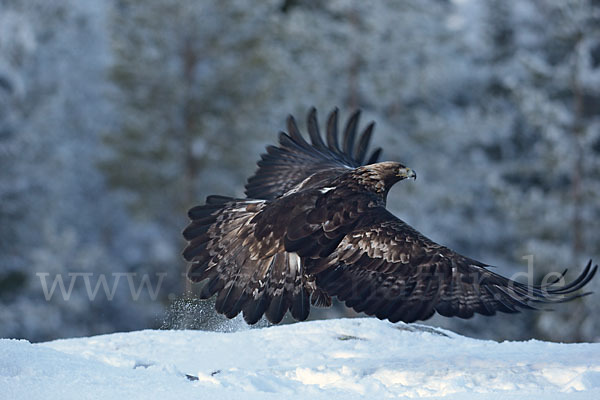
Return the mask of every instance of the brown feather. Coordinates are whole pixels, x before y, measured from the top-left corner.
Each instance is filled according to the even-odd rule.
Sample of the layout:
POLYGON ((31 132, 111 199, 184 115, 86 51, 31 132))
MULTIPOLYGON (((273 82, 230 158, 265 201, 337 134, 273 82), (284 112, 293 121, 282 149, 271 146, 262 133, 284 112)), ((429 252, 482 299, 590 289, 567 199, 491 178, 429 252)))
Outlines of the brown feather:
POLYGON ((578 278, 566 285, 559 285, 559 280, 543 286, 518 283, 490 271, 485 264, 461 255, 428 239, 385 209, 387 193, 397 181, 415 174, 398 162, 376 162, 382 149, 377 149, 369 157, 366 165, 361 165, 367 155, 374 124, 369 124, 355 144, 360 113, 353 113, 344 128, 343 147, 338 146, 338 109, 329 114, 326 126, 326 141, 321 139, 314 107, 306 118, 310 143, 302 136, 293 116, 287 119, 287 133, 281 132, 278 146, 269 146, 258 163, 259 168, 246 185, 247 200, 210 195, 204 205, 194 207, 188 212, 191 222, 182 234, 189 243, 182 254, 191 264, 187 276, 194 282, 206 281, 199 294, 202 299, 216 295, 216 310, 230 318, 242 312, 247 323, 256 323, 264 314, 271 323, 279 323, 288 311, 297 321, 308 318, 310 305, 329 306, 333 295, 357 311, 388 320, 409 322, 426 319, 436 312, 442 315, 469 318, 475 314, 493 315, 497 312, 512 313, 570 300, 585 295, 576 293, 596 275, 597 267, 589 263, 578 278))

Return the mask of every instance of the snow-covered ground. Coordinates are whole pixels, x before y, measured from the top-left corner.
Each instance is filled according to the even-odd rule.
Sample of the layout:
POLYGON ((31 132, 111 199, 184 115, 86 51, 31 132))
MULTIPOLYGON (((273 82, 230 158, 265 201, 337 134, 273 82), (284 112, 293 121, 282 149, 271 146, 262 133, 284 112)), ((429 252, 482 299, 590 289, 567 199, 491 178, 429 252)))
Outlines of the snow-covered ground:
POLYGON ((35 344, 20 340, 0 340, 0 399, 204 399, 273 399, 290 398, 335 399, 405 397, 410 398, 489 399, 510 398, 553 399, 557 398, 600 399, 600 344, 561 344, 536 341, 499 343, 465 338, 450 332, 416 325, 394 324, 373 319, 343 319, 310 322, 231 332, 171 331, 143 331, 64 340, 35 344))

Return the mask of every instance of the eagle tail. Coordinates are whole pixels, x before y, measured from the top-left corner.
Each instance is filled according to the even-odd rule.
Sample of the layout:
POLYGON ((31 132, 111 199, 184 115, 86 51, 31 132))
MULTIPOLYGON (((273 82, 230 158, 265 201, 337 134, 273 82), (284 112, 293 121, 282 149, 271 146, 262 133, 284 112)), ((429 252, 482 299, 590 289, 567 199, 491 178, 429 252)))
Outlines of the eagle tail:
POLYGON ((192 221, 182 234, 189 242, 183 253, 185 259, 192 262, 188 272, 188 278, 194 282, 206 281, 198 296, 205 299, 217 294, 216 310, 229 318, 233 318, 242 311, 245 321, 253 325, 264 315, 273 323, 279 323, 289 309, 296 320, 306 320, 310 307, 309 299, 310 295, 305 284, 301 258, 296 254, 283 251, 278 253, 258 256, 262 244, 255 237, 253 219, 269 202, 262 200, 243 200, 220 196, 210 196, 204 205, 192 208, 188 213, 192 221))

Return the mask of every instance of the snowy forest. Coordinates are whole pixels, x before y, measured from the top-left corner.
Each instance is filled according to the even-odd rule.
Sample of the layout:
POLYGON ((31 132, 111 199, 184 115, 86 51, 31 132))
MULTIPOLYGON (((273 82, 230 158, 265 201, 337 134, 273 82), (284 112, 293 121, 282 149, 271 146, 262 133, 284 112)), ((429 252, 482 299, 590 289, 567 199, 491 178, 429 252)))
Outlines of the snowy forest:
MULTIPOLYGON (((383 159, 400 161, 417 171, 419 178, 414 184, 400 184, 389 194, 388 209, 432 239, 470 257, 498 267, 496 272, 537 283, 545 274, 569 268, 569 280, 591 259, 600 259, 600 0, 391 0, 381 1, 335 0, 324 2, 313 0, 95 0, 0 0, 0 337, 25 338, 32 341, 152 328, 222 329, 229 322, 215 314, 212 300, 198 302, 185 278, 182 231, 187 222, 186 210, 211 194, 242 196, 245 179, 252 174, 264 147, 275 142, 288 114, 295 115, 303 131, 309 107, 316 106, 322 126, 329 111, 338 106, 343 120, 358 107, 362 110, 361 126, 375 120, 374 145, 384 147, 383 159)), ((461 320, 435 317, 425 322, 473 337, 506 340, 600 341, 599 277, 587 287, 596 294, 555 306, 553 312, 536 312, 461 320)), ((312 311, 311 318, 335 318, 355 315, 336 304, 330 309, 312 311)))

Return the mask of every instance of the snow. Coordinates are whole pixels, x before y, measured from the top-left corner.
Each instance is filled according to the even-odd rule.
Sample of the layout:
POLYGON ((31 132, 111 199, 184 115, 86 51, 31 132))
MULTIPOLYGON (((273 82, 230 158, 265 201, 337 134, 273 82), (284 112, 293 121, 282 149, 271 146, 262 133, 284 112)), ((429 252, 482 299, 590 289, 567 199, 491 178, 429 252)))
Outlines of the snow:
POLYGON ((600 399, 600 344, 564 344, 536 341, 500 343, 466 338, 450 332, 412 324, 394 324, 374 319, 338 319, 228 332, 146 330, 33 344, 23 340, 0 339, 0 399, 46 399, 149 398, 171 399, 192 398, 228 399, 314 398, 318 399, 391 398, 495 399, 499 398, 600 399))

